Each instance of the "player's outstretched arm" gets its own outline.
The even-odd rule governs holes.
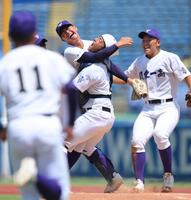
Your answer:
[[[121,37],[120,39],[116,44],[117,47],[119,48],[127,46],[132,46],[133,44],[133,39],[130,37]]]

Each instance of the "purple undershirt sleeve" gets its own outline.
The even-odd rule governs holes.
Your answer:
[[[83,54],[78,60],[79,63],[94,63],[101,62],[105,59],[112,55],[117,49],[118,51],[118,47],[116,45],[112,45],[112,46],[99,50],[101,51],[95,52],[84,52]]]

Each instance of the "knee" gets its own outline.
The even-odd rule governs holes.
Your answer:
[[[167,148],[170,144],[169,138],[166,136],[164,136],[166,135],[158,132],[156,132],[153,134],[154,138],[154,139],[158,149],[161,150]]]
[[[131,148],[131,153],[133,154],[134,153],[138,153],[145,152],[145,148],[144,145],[141,145],[132,143]]]

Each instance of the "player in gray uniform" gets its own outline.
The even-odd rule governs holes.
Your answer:
[[[8,139],[10,150],[10,157],[14,172],[14,181],[20,187],[23,200],[38,200],[42,197],[48,200],[67,200],[69,197],[70,185],[68,165],[67,160],[62,151],[62,127],[57,114],[60,104],[61,89],[71,80],[74,70],[71,66],[67,64],[62,56],[56,53],[34,45],[36,28],[36,19],[30,12],[20,11],[13,14],[10,19],[9,26],[9,36],[15,48],[5,55],[0,61],[0,93],[5,96],[8,120]]]
[[[73,49],[70,45],[69,49],[66,49],[65,52],[66,53],[70,55],[74,54],[74,57],[70,56],[69,60],[72,64],[75,58],[77,60],[75,61],[83,62],[88,61],[84,59],[86,52],[92,41],[87,41],[81,40],[79,35],[77,32],[77,28],[69,22],[67,21],[63,21],[59,23],[56,30],[61,39],[71,45],[74,46]],[[110,160],[103,153],[100,149],[94,147],[94,152],[83,152],[91,163],[93,163],[100,172],[105,178],[107,180],[108,184],[105,190],[105,192],[111,192],[115,191],[118,187],[115,186],[118,184],[118,179],[119,175],[115,171],[113,166]],[[76,151],[72,151],[71,153],[68,153],[69,161],[71,168],[77,160],[81,154],[80,153]],[[99,56],[92,54],[91,53],[92,58],[96,58],[96,59],[92,61],[93,60],[89,58],[89,62],[99,62],[104,60],[103,56]],[[106,52],[105,58],[106,58],[117,50],[117,49],[115,45],[114,47],[109,53],[108,55]],[[129,39],[128,41],[131,45],[133,41]],[[114,38],[110,37],[111,41]],[[78,55],[78,58],[75,56]],[[65,55],[67,58],[66,54]]]
[[[177,88],[179,81],[185,81],[190,91],[191,91],[191,74],[176,54],[160,49],[160,33],[153,29],[147,29],[147,30],[139,33],[138,35],[142,40],[142,47],[145,54],[135,59],[126,72],[127,76],[133,78],[140,78],[146,82],[148,89],[148,95],[145,99],[145,103],[141,112],[138,116],[134,124],[132,142],[132,158],[136,181],[134,190],[138,192],[144,190],[144,168],[146,159],[145,146],[148,140],[153,136],[158,148],[164,169],[163,183],[162,192],[170,192],[172,189],[174,181],[172,170],[172,153],[171,144],[169,138],[179,120],[179,106],[176,99]]]

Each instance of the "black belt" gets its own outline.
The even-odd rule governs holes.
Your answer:
[[[43,116],[50,117],[56,114],[48,113],[47,114],[43,114]]]
[[[148,100],[147,103],[152,104],[159,104],[167,102],[172,102],[173,100],[173,98],[169,98],[167,99],[158,99],[152,100]]]
[[[104,107],[100,108],[104,111],[109,112],[111,112],[111,109],[107,107],[102,106]],[[87,107],[89,108],[84,108],[82,109],[82,113],[84,113],[89,110],[93,108],[91,107]]]

